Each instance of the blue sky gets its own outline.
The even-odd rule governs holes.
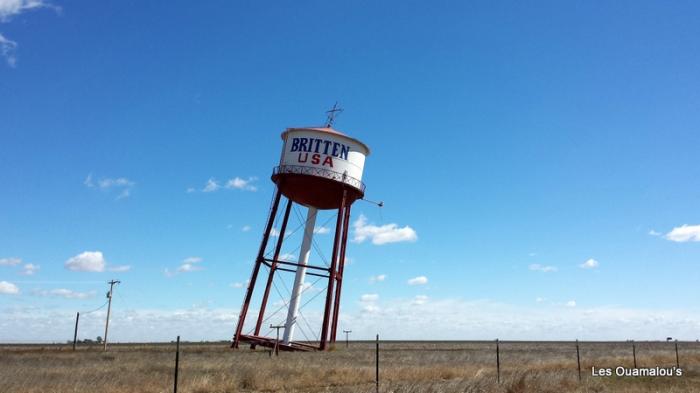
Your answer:
[[[386,338],[622,339],[695,338],[700,324],[697,283],[700,279],[700,201],[698,153],[700,142],[699,5],[694,2],[502,2],[279,2],[113,2],[0,0],[0,207],[0,337],[0,341],[61,340],[71,338],[74,313],[100,307],[110,278],[123,280],[114,297],[113,340],[168,340],[179,334],[192,339],[230,339],[274,189],[268,176],[279,157],[280,134],[286,127],[322,124],[325,110],[338,100],[345,109],[335,127],[367,143],[372,150],[364,172],[368,198],[386,202],[382,209],[361,201],[354,206],[352,240],[363,231],[386,234],[396,242],[378,245],[370,239],[350,242],[340,323],[365,339],[380,331]],[[103,309],[85,316],[81,332],[86,338],[101,334]],[[210,179],[220,186],[204,191]],[[323,211],[319,223],[333,218]],[[318,234],[321,244],[331,236]]]

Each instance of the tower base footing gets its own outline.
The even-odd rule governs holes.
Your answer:
[[[261,346],[274,349],[276,344],[276,339],[262,336],[246,335],[240,335],[240,342],[244,343],[248,343],[254,346]],[[280,341],[277,345],[279,350],[286,351],[315,351],[319,350],[319,347],[312,345],[304,343],[296,342],[290,342],[289,344],[285,344]]]

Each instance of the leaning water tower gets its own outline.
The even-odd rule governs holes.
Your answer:
[[[326,350],[328,342],[335,343],[338,324],[340,300],[351,206],[357,200],[363,198],[365,187],[361,180],[365,159],[369,154],[369,148],[363,143],[332,128],[333,118],[338,109],[334,107],[329,113],[329,119],[325,126],[317,127],[287,128],[281,135],[283,145],[279,165],[274,168],[271,178],[276,186],[274,199],[247,289],[231,347],[238,348],[241,342],[249,343],[253,349],[257,345],[287,350]],[[294,334],[305,288],[306,275],[327,278],[327,282],[318,347],[315,343],[294,341]],[[284,329],[282,339],[261,335],[271,288],[275,274],[294,272],[294,281],[288,301],[286,322],[278,328]],[[327,266],[320,265],[310,257],[318,210],[337,210],[337,215],[330,261]],[[280,259],[280,253],[285,237],[291,209],[293,204],[301,205],[307,209],[298,259],[294,261]],[[264,265],[268,270],[254,327],[244,334],[244,326],[260,271]],[[279,231],[273,229],[282,196],[287,200]],[[277,236],[271,259],[265,255],[271,236]]]

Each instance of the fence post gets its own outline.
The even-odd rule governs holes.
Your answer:
[[[76,349],[77,339],[78,325],[79,321],[79,317],[80,313],[78,312],[77,311],[76,318],[74,334],[73,347],[73,351],[77,350]]]
[[[376,347],[375,360],[376,358],[375,365],[375,374],[376,392],[378,393],[379,391],[379,334],[377,334],[376,337]]]
[[[177,336],[176,351],[175,365],[174,378],[174,393],[177,393],[178,379],[179,359],[180,336]]]
[[[500,356],[499,343],[499,339],[496,339],[496,353],[497,373],[497,383],[500,383]]]
[[[632,346],[633,348],[633,358],[634,366],[635,370],[637,368],[636,351],[636,347],[634,341],[633,342]]]
[[[678,340],[676,338],[675,343],[675,347],[676,363],[676,367],[679,368],[680,368],[679,361],[678,344]]]
[[[577,338],[576,343],[576,349],[577,361],[578,373],[578,377],[579,383],[581,380],[581,371],[580,356],[579,345],[579,341]]]

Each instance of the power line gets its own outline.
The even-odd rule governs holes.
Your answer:
[[[48,280],[40,281],[26,280],[23,280],[19,281],[12,281],[16,283],[29,284],[101,284],[104,282],[102,281],[46,281]]]
[[[86,314],[89,314],[97,311],[103,308],[107,305],[109,301],[107,301],[99,307],[90,311],[83,312],[79,312],[84,315]]]
[[[353,332],[350,330],[343,330],[344,334],[345,332],[346,338],[346,348],[350,347],[349,346],[349,333]]]

